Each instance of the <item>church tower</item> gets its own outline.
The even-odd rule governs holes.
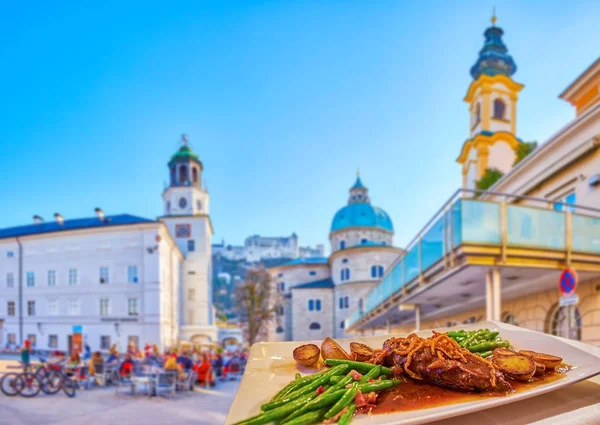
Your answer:
[[[492,24],[484,33],[485,41],[477,60],[469,72],[473,79],[463,100],[469,105],[470,121],[470,138],[465,141],[457,161],[462,166],[463,188],[475,189],[475,182],[480,179],[488,168],[497,169],[504,173],[510,171],[515,160],[515,150],[521,141],[516,136],[516,115],[518,95],[524,86],[516,82],[512,79],[517,67],[502,39],[504,31],[495,25],[496,19],[495,15],[491,18]]]
[[[163,192],[164,214],[160,219],[167,225],[172,236],[185,257],[181,272],[180,307],[180,337],[184,340],[200,342],[208,340],[215,341],[217,334],[212,303],[212,286],[211,241],[213,231],[209,213],[209,195],[202,182],[203,164],[190,147],[186,135],[182,135],[180,148],[171,158],[168,164],[170,176],[169,184]]]

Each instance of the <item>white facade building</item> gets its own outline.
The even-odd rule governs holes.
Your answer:
[[[209,196],[201,187],[202,164],[185,142],[168,165],[177,173],[163,193],[166,214],[157,221],[125,214],[106,217],[100,209],[96,209],[96,217],[66,220],[57,213],[54,221],[46,222],[36,215],[31,225],[0,229],[0,348],[19,346],[27,338],[36,348],[70,350],[74,325],[82,327],[84,340],[94,350],[105,350],[115,343],[124,348],[132,341],[139,346],[149,342],[163,347],[175,345],[181,340],[217,340],[217,333],[212,305],[211,264],[211,243],[212,229],[208,214]]]
[[[392,223],[385,211],[371,205],[368,190],[357,176],[356,182],[350,190],[348,205],[342,208],[334,215],[329,236],[332,254],[328,258],[317,256],[296,259],[281,266],[270,268],[269,271],[280,307],[275,320],[269,324],[269,341],[316,339],[328,337],[346,337],[345,320],[354,309],[363,305],[365,296],[376,284],[387,268],[402,254],[403,250],[392,246],[394,231]]]
[[[320,257],[324,256],[324,245],[318,244],[315,248],[309,247],[300,247],[297,234],[293,233],[290,237],[267,237],[256,235],[247,237],[243,246],[239,246],[227,245],[223,242],[212,246],[214,254],[218,253],[230,260],[243,260],[249,263],[254,263],[259,262],[264,259],[291,258],[291,259],[313,257]]]

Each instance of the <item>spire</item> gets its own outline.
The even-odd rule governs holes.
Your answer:
[[[353,186],[349,190],[350,194],[348,204],[356,203],[369,203],[370,201],[368,197],[368,189],[364,185],[361,180],[359,171],[357,169],[357,177],[355,182]]]
[[[508,54],[508,50],[502,39],[504,32],[500,27],[495,26],[497,19],[494,7],[491,19],[492,26],[486,29],[484,33],[485,40],[483,48],[479,51],[479,56],[476,62],[470,70],[471,76],[476,80],[483,74],[492,76],[499,75],[505,75],[510,77],[516,72],[517,67],[512,57]]]

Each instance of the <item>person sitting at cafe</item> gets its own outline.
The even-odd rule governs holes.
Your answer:
[[[182,380],[186,379],[185,378],[185,373],[182,367],[177,363],[177,359],[176,355],[171,355],[166,361],[164,365],[165,372],[166,371],[176,372],[177,379]]]
[[[128,352],[125,356],[125,360],[124,361],[121,365],[119,372],[120,372],[121,377],[125,378],[129,377],[133,373],[134,363],[132,357]]]
[[[193,363],[189,356],[187,352],[182,352],[176,359],[177,364],[181,365],[183,369],[185,372],[189,372],[193,367]]]
[[[89,368],[89,371],[90,375],[95,375],[96,371],[95,365],[98,364],[102,364],[104,363],[104,359],[100,351],[97,351],[93,353],[92,354],[88,364]]]
[[[208,359],[207,354],[202,354],[200,362],[196,365],[194,369],[197,375],[198,384],[202,385],[208,383],[212,386],[216,385],[215,384],[212,372],[212,368],[211,363]]]
[[[110,348],[109,353],[110,353],[108,359],[107,358],[107,363],[110,364],[118,363],[119,361],[119,357],[120,357],[115,345],[114,345]]]

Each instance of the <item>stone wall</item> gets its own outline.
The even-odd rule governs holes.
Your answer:
[[[312,288],[308,289],[292,289],[292,340],[305,340],[322,339],[333,336],[333,319],[332,310],[334,298],[333,297],[334,291],[329,288]],[[321,311],[308,311],[308,299],[316,300],[320,300],[321,304]],[[312,323],[318,323],[321,329],[311,329]]]

